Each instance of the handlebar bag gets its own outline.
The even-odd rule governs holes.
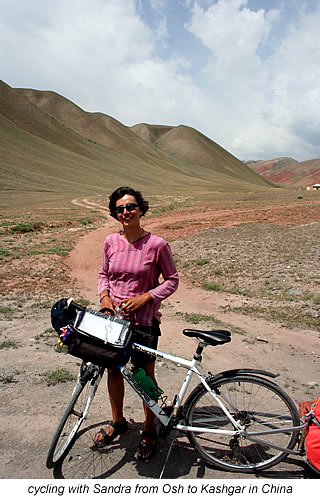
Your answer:
[[[130,322],[115,316],[110,316],[109,315],[86,308],[78,313],[73,325],[69,326],[65,332],[60,335],[61,341],[68,346],[68,353],[87,362],[89,361],[106,368],[111,367],[122,366],[126,364],[130,357],[132,340],[132,330]]]
[[[311,466],[316,471],[320,473],[320,398],[318,398],[316,402],[312,408],[314,414],[312,418],[312,424],[309,426],[305,440],[305,444],[306,456],[308,462]]]

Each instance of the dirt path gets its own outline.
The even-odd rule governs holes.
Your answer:
[[[161,345],[165,348],[173,348],[174,344],[188,356],[193,352],[193,343],[182,339],[181,330],[188,325],[180,318],[182,314],[193,312],[206,315],[213,315],[218,319],[236,328],[241,326],[246,332],[246,338],[234,334],[233,347],[228,346],[228,359],[223,355],[223,362],[215,369],[229,368],[233,367],[237,360],[242,367],[247,360],[247,367],[262,367],[260,355],[263,355],[264,368],[276,372],[286,373],[293,357],[303,359],[303,365],[316,364],[320,351],[319,333],[315,331],[304,331],[284,328],[281,324],[272,323],[227,311],[243,299],[234,295],[210,292],[191,286],[182,279],[177,292],[163,304],[163,334],[161,338]],[[115,230],[117,225],[112,223],[89,234],[81,239],[68,258],[68,264],[72,270],[83,293],[93,303],[97,302],[96,281],[102,255],[96,250],[103,247],[103,242],[107,234]],[[292,368],[290,385],[295,392],[298,401],[305,398],[304,385],[308,383],[319,379],[319,370],[305,370],[302,365],[300,370],[298,360]],[[210,328],[202,325],[199,328]]]
[[[14,376],[14,382],[0,385],[1,402],[0,425],[0,478],[108,478],[158,478],[171,440],[160,440],[158,453],[150,464],[138,463],[134,457],[143,419],[141,404],[130,390],[126,392],[125,411],[130,423],[130,431],[116,443],[112,453],[93,453],[88,443],[88,435],[95,432],[104,420],[111,416],[104,386],[100,388],[83,433],[80,437],[75,457],[65,461],[61,469],[53,471],[45,469],[46,453],[58,418],[70,398],[73,382],[48,386],[43,381],[43,373],[51,367],[65,367],[77,374],[79,361],[67,355],[57,355],[53,347],[56,340],[43,333],[49,326],[48,310],[34,310],[30,307],[23,318],[13,316],[0,322],[6,337],[15,341],[18,347],[2,350],[2,367]],[[288,329],[275,322],[270,323],[232,312],[232,307],[239,304],[244,298],[226,293],[210,292],[192,286],[182,278],[178,291],[163,304],[162,334],[159,348],[183,356],[189,356],[193,353],[195,342],[182,336],[183,327],[196,327],[207,330],[215,327],[211,322],[188,324],[183,314],[192,312],[214,316],[228,326],[233,333],[232,342],[224,347],[206,349],[203,364],[212,372],[238,367],[258,368],[281,374],[277,381],[296,402],[313,398],[319,393],[320,368],[319,364],[320,342],[319,332],[314,330]],[[310,205],[303,215],[294,203],[281,208],[264,207],[250,210],[220,210],[196,213],[188,211],[149,218],[145,222],[145,228],[173,241],[209,226],[231,226],[247,220],[263,223],[264,216],[271,223],[312,223],[315,219],[315,204]],[[89,232],[81,238],[64,263],[74,277],[81,295],[97,307],[96,281],[102,253],[103,241],[108,233],[117,229],[117,224],[110,219],[105,226]],[[170,478],[248,478],[248,476],[227,473],[206,467],[184,438],[179,438],[175,444],[164,476]],[[257,476],[253,474],[249,478],[308,478],[312,476],[300,457],[292,456],[271,470]],[[182,377],[181,371],[164,362],[158,361],[157,377],[170,402]]]
[[[245,336],[234,333],[232,343],[218,349],[207,349],[205,356],[205,364],[209,370],[215,372],[236,367],[245,367],[258,368],[281,374],[279,382],[297,403],[306,399],[306,388],[319,380],[319,332],[287,329],[280,324],[272,323],[226,311],[230,307],[239,303],[239,298],[233,295],[209,292],[191,286],[182,279],[178,291],[166,301],[163,307],[162,334],[160,346],[163,350],[189,357],[193,354],[195,343],[191,340],[187,340],[182,334],[182,328],[191,326],[182,318],[183,314],[195,311],[199,314],[212,315],[230,326],[231,330],[240,326],[245,332]],[[96,249],[102,248],[104,239],[108,233],[115,230],[114,223],[110,224],[84,237],[70,255],[68,262],[85,296],[93,302],[97,300],[96,289],[96,278],[101,258]],[[293,476],[303,474],[301,463],[293,458],[289,473]],[[169,371],[172,384],[181,382],[179,373]],[[283,478],[288,476],[288,465],[280,464],[277,469],[284,471]],[[146,226],[147,230],[159,228],[159,220]],[[191,325],[203,329],[211,329],[212,324]],[[135,415],[136,402],[130,400],[130,407]],[[212,476],[227,476],[222,472],[215,471]],[[173,220],[167,219],[166,226],[170,227]],[[161,365],[158,369],[159,380],[161,376]],[[190,470],[190,476],[194,476],[194,471]],[[139,401],[137,415],[140,410]],[[206,474],[211,475],[206,468]]]

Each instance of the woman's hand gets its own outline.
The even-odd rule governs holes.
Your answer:
[[[138,310],[144,306],[148,301],[152,300],[152,295],[148,292],[145,293],[141,295],[128,298],[122,300],[119,306],[123,311],[128,312],[133,312]]]
[[[114,305],[111,299],[108,295],[105,295],[101,301],[100,304],[100,308],[102,309],[107,308],[113,310],[114,313]],[[110,315],[110,312],[106,311],[105,313],[108,315]]]

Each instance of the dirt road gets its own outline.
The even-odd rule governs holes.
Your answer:
[[[1,321],[1,326],[5,336],[16,343],[16,348],[2,348],[2,373],[12,374],[14,378],[7,382],[3,379],[1,385],[1,431],[0,477],[5,478],[116,478],[158,478],[164,464],[171,439],[160,440],[157,454],[151,463],[138,463],[134,457],[143,420],[141,404],[128,388],[126,395],[125,411],[130,423],[129,432],[121,437],[112,450],[93,453],[87,438],[111,415],[104,386],[99,389],[96,400],[72,458],[66,460],[61,468],[53,472],[45,467],[47,449],[59,416],[70,397],[73,381],[49,386],[44,382],[44,374],[49,368],[64,367],[77,374],[79,362],[70,356],[56,353],[54,349],[56,338],[44,332],[50,326],[48,309],[26,308],[24,315],[12,316]],[[320,331],[312,329],[290,329],[274,321],[270,322],[231,311],[243,298],[233,294],[208,291],[191,285],[189,281],[182,279],[178,290],[163,306],[162,334],[160,348],[184,357],[192,354],[195,343],[182,335],[182,329],[189,326],[185,314],[192,312],[215,317],[235,330],[231,343],[222,347],[206,349],[204,364],[211,372],[237,367],[262,368],[282,375],[277,380],[296,402],[312,398],[319,393],[320,368],[319,363]],[[168,238],[172,243],[209,226],[233,226],[247,220],[261,223],[266,210],[260,210],[227,212],[174,214],[146,219],[145,228]],[[75,288],[95,306],[97,306],[96,283],[103,242],[106,234],[116,228],[115,222],[109,222],[105,226],[90,232],[80,240],[68,257],[63,259],[66,270],[76,279]],[[174,446],[164,474],[164,478],[248,478],[242,475],[226,473],[206,466],[190,446],[186,438],[179,437]],[[313,478],[300,457],[292,456],[276,467],[257,476],[252,474],[249,478]],[[268,221],[276,224],[287,223],[305,224],[319,220],[319,204],[316,211],[313,206],[303,214],[292,206],[284,211],[270,207]],[[164,362],[158,362],[157,375],[161,387],[165,389],[169,401],[184,374]],[[191,325],[203,329],[213,329],[216,324],[209,322]],[[196,220],[202,222],[197,227]],[[237,332],[240,325],[242,333]]]

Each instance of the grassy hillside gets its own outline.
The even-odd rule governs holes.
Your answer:
[[[0,155],[1,207],[18,206],[22,204],[50,202],[80,196],[90,196],[107,193],[119,185],[129,184],[140,188],[151,194],[176,195],[213,195],[220,192],[242,192],[267,189],[269,185],[267,181],[256,174],[248,167],[198,132],[189,127],[139,126],[147,130],[149,136],[139,133],[139,127],[127,127],[109,116],[99,113],[87,113],[65,98],[55,93],[12,88],[0,80]]]

